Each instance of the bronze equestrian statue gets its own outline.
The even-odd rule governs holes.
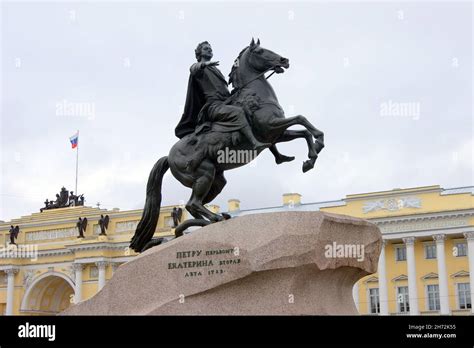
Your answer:
[[[289,60],[263,47],[252,39],[250,45],[244,48],[236,59],[229,75],[229,81],[234,87],[230,94],[225,80],[217,68],[218,62],[212,62],[212,48],[208,42],[200,43],[195,51],[198,62],[191,66],[184,113],[174,133],[181,139],[172,147],[168,155],[159,159],[151,171],[147,184],[145,205],[142,216],[129,246],[139,253],[161,241],[152,241],[160,214],[162,178],[169,168],[174,177],[185,186],[192,189],[192,194],[185,207],[195,219],[183,221],[176,229],[176,237],[180,236],[185,229],[191,226],[202,226],[228,218],[228,214],[215,214],[204,206],[213,200],[222,190],[227,183],[223,172],[249,163],[222,160],[222,151],[247,152],[255,154],[251,160],[269,146],[277,163],[292,161],[294,157],[284,156],[278,152],[275,144],[301,138],[306,140],[308,148],[308,159],[303,164],[303,173],[313,168],[319,152],[324,148],[324,134],[316,128],[302,115],[286,118],[273,89],[265,76],[268,71],[283,73],[289,66]],[[304,130],[287,130],[294,125],[304,126]]]

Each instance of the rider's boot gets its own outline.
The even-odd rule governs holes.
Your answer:
[[[293,161],[296,158],[293,156],[287,156],[280,153],[277,148],[276,145],[273,145],[269,148],[270,150],[274,156],[276,164],[281,164],[281,163]]]

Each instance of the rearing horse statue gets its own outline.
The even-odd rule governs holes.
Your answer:
[[[162,179],[166,171],[170,168],[174,177],[186,187],[192,188],[192,194],[185,207],[195,219],[185,221],[176,228],[176,236],[181,235],[183,230],[190,226],[202,226],[229,218],[227,214],[217,214],[204,207],[220,193],[226,184],[224,172],[247,164],[265,149],[255,149],[248,139],[239,136],[237,132],[220,132],[210,130],[202,132],[194,132],[183,137],[171,148],[169,155],[161,158],[157,161],[150,173],[146,190],[146,201],[142,216],[129,247],[140,253],[153,245],[152,238],[155,232],[160,212]],[[308,159],[303,164],[303,172],[312,169],[320,151],[324,146],[324,134],[316,128],[302,115],[286,118],[273,89],[264,74],[272,70],[279,74],[289,67],[289,60],[271,51],[260,46],[260,41],[255,42],[252,38],[251,44],[241,51],[232,68],[230,75],[230,81],[234,88],[228,103],[241,106],[245,110],[255,136],[260,142],[272,144],[270,148],[278,164],[284,156],[286,162],[295,158],[280,155],[277,150],[275,144],[301,138],[306,139],[308,150]],[[223,159],[222,153],[250,153],[246,161],[230,161]],[[304,126],[303,130],[287,130],[294,125]]]

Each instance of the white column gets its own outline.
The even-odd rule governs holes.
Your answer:
[[[79,303],[82,299],[82,275],[83,265],[78,263],[75,263],[72,265],[75,272],[75,303]]]
[[[468,254],[469,270],[470,282],[471,304],[471,311],[474,315],[474,308],[473,304],[474,298],[474,232],[467,232],[463,234],[467,240],[468,248]]]
[[[5,315],[13,315],[14,295],[14,287],[15,275],[18,271],[18,269],[16,268],[10,268],[5,270],[4,270],[7,275],[7,294],[6,311]]]
[[[356,282],[353,287],[352,292],[353,297],[356,308],[358,312],[360,312],[359,305],[360,300],[359,299],[359,286],[358,282]]]
[[[446,236],[443,234],[438,234],[433,236],[433,238],[436,242],[436,252],[438,271],[439,288],[440,306],[440,314],[446,315],[449,314],[449,302],[447,273],[446,269],[445,250],[445,240]]]
[[[409,297],[410,315],[419,315],[418,303],[417,282],[415,259],[415,253],[414,249],[415,239],[414,237],[408,237],[403,239],[406,246],[407,267],[408,271],[408,283]]]
[[[382,249],[379,257],[378,270],[379,295],[380,305],[380,315],[388,315],[388,298],[387,291],[386,272],[385,249],[386,242],[384,239],[382,242]]]
[[[99,261],[95,263],[98,268],[98,291],[99,291],[105,286],[106,280],[106,267],[108,263],[105,261]]]

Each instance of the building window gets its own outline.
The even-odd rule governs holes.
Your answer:
[[[380,306],[379,293],[379,289],[377,288],[370,288],[369,291],[370,313],[380,313]]]
[[[435,285],[427,285],[428,308],[428,310],[440,310],[439,288],[438,284],[433,284]]]
[[[410,309],[409,308],[409,302],[408,287],[406,286],[400,286],[402,287],[397,287],[397,300],[398,312],[401,313],[408,313]]]
[[[467,256],[467,244],[463,242],[457,242],[459,243],[455,243],[454,256],[456,257],[460,257]]]
[[[426,245],[425,246],[425,258],[428,259],[436,259],[436,245],[434,244],[428,244]]]
[[[396,253],[395,251],[396,257],[396,261],[406,261],[406,247],[404,246],[397,246],[396,249]]]
[[[471,303],[470,288],[470,284],[468,283],[458,283],[457,285],[459,304],[459,309],[470,309],[472,305]]]

